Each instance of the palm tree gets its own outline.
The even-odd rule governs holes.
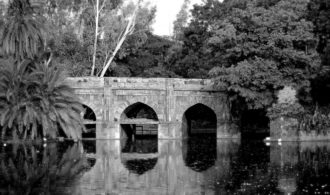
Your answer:
[[[77,139],[81,138],[81,134],[84,128],[80,114],[83,109],[81,104],[79,103],[70,87],[64,84],[64,80],[65,76],[62,71],[52,66],[48,66],[49,60],[46,64],[28,61],[31,60],[36,60],[39,53],[43,53],[44,39],[44,35],[43,26],[39,16],[34,13],[29,0],[11,0],[8,8],[7,19],[2,29],[0,43],[0,51],[3,51],[5,56],[12,56],[16,61],[5,65],[0,70],[0,128],[2,125],[2,130],[0,129],[3,138],[11,133],[12,138],[17,139],[25,139],[29,138],[33,139],[45,136],[54,138],[63,132],[69,138]]]
[[[0,71],[0,126],[2,126],[2,138],[11,137],[14,139],[32,139],[45,137],[55,138],[63,133],[69,138],[76,139],[80,139],[82,133],[85,129],[83,124],[81,115],[83,108],[77,99],[71,88],[64,83],[65,75],[62,71],[54,66],[46,66],[43,64],[24,61],[16,66],[9,64],[4,66]]]
[[[7,17],[5,24],[1,27],[2,31],[0,34],[2,36],[0,40],[0,47],[3,53],[8,56],[13,56],[15,60],[19,62],[27,58],[32,59],[43,49],[44,43],[44,32],[42,23],[40,17],[34,13],[29,1],[30,0],[11,0],[8,10]]]

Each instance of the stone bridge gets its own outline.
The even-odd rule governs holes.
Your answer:
[[[184,116],[185,112],[190,108],[196,105],[202,105],[212,110],[216,117],[216,134],[217,138],[240,138],[240,134],[237,130],[230,127],[229,118],[230,117],[228,99],[225,92],[214,89],[212,81],[208,79],[189,79],[167,78],[141,78],[109,77],[105,78],[89,77],[76,77],[67,79],[67,84],[74,88],[75,93],[77,94],[82,103],[92,109],[96,117],[96,139],[121,139],[121,124],[125,124],[127,117],[123,116],[126,110],[131,106],[137,104],[145,105],[153,110],[157,116],[157,121],[148,121],[158,125],[157,134],[159,139],[180,139],[187,137],[187,122]]]

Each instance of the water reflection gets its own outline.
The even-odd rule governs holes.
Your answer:
[[[134,139],[136,140],[128,139],[123,139],[121,140],[121,144],[122,150],[121,148],[122,153],[141,153],[139,154],[146,153],[157,153],[158,151],[158,140],[156,139],[141,138],[139,139]]]
[[[88,149],[87,159],[81,145],[77,144],[68,145],[61,143],[50,145],[45,148],[40,144],[32,147],[12,145],[0,148],[1,175],[4,179],[0,180],[1,194],[13,193],[19,194],[23,192],[27,194],[53,193],[62,194],[291,194],[326,194],[330,192],[329,186],[330,162],[330,143],[281,143],[271,143],[269,147],[262,142],[234,142],[230,140],[190,140],[181,141],[159,140],[155,142],[148,140],[134,142],[123,142],[123,140],[101,141],[95,141],[95,151]]]
[[[206,136],[201,139],[200,136],[198,137],[192,137],[183,141],[183,158],[185,162],[185,165],[195,171],[200,172],[206,171],[206,170],[215,165],[216,157],[217,159],[216,152],[216,139],[212,136]]]
[[[304,143],[298,146],[298,160],[296,168],[297,169],[290,173],[293,175],[298,171],[299,175],[296,174],[294,178],[296,179],[297,194],[330,194],[330,144],[326,143],[320,143],[314,142],[316,143]]]
[[[138,174],[141,175],[150,170],[154,168],[157,162],[158,156],[158,140],[156,139],[134,139],[136,140],[128,139],[124,139],[122,140],[121,141],[121,148],[122,146],[121,153],[121,161],[128,170],[132,173]]]
[[[70,189],[82,175],[85,172],[90,168],[90,164],[84,156],[82,152],[82,148],[80,144],[60,143],[57,144],[53,143],[47,145],[42,143],[40,144],[2,144],[0,151],[0,176],[1,174],[0,186],[1,194],[71,194]]]

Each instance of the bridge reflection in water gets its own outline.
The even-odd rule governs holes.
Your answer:
[[[125,140],[90,140],[79,143],[50,143],[46,145],[0,144],[0,194],[121,194],[256,194],[330,194],[330,143],[322,143],[318,142],[310,143],[272,143],[268,146],[262,142],[248,142],[243,140],[239,143],[229,140],[215,139],[181,140],[135,140],[134,142]]]
[[[206,191],[213,191],[214,186],[216,180],[223,177],[227,178],[230,168],[230,159],[238,150],[239,144],[231,141],[219,141],[212,139],[208,142],[201,142],[189,140],[184,141],[158,140],[135,140],[135,142],[128,140],[96,141],[96,145],[97,151],[95,156],[96,162],[92,169],[86,173],[80,181],[80,185],[76,189],[76,194],[102,194],[106,193],[131,194],[174,194],[195,193]],[[193,144],[199,145],[201,149],[193,148]]]
[[[158,140],[157,145],[150,140],[145,140],[135,143],[129,142],[123,143],[123,140],[103,141],[97,141],[96,163],[90,171],[86,172],[75,188],[75,194],[196,194],[228,194],[239,193],[243,194],[268,193],[272,194],[312,192],[318,190],[324,193],[330,191],[329,181],[330,165],[330,144],[317,145],[317,143],[307,144],[290,143],[274,144],[267,146],[262,142],[234,142],[230,140],[188,140],[183,141],[167,140]],[[307,178],[312,177],[313,181]]]

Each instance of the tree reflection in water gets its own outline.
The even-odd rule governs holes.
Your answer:
[[[304,143],[300,148],[301,152],[299,156],[298,170],[301,174],[298,175],[297,183],[298,189],[298,193],[313,194],[330,194],[330,144],[320,144],[314,143],[313,146],[305,146],[308,144]]]
[[[0,144],[0,194],[116,194],[120,193],[125,194],[183,194],[314,194],[330,194],[330,143],[312,143],[308,142],[298,143],[292,142],[270,143],[269,146],[262,142],[242,141],[238,143],[229,141],[199,138],[181,141],[175,140],[159,140],[157,153],[150,145],[157,145],[148,140],[139,142],[134,147],[132,142],[123,144],[120,149],[120,140],[102,141],[97,141],[96,161],[87,159],[80,144],[54,143],[44,147],[40,145],[22,145],[12,144],[5,147]],[[88,147],[95,148],[90,141],[91,146],[86,147],[85,151],[89,151],[88,156],[92,156],[94,149],[89,150]],[[94,168],[88,169],[95,163]]]
[[[199,136],[189,138],[183,142],[183,158],[185,162],[185,165],[192,169],[193,170],[198,172],[202,172],[205,171],[214,165],[217,158],[216,151],[217,151],[217,147],[216,138],[212,135],[213,136],[203,135],[197,135]]]
[[[91,166],[83,152],[82,145],[78,143],[51,143],[49,144],[10,144],[4,147],[2,143],[0,150],[0,176],[1,174],[0,186],[1,194],[64,194],[71,193],[65,191],[66,187],[70,186],[80,178]]]
[[[280,151],[275,151],[271,154],[268,147],[262,142],[254,141],[252,142],[243,140],[235,156],[230,161],[230,177],[225,181],[218,181],[218,183],[224,183],[224,186],[221,186],[230,194],[240,193],[251,194],[280,194],[279,190],[277,189],[278,181],[278,175],[279,171],[277,165],[270,163],[270,158],[276,161],[280,161],[280,159],[276,159],[277,155],[280,155]],[[275,158],[271,157],[272,154]]]

